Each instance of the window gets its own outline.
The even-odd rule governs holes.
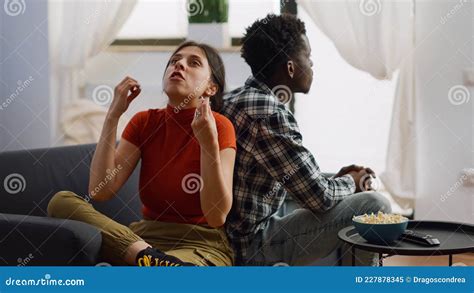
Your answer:
[[[314,76],[313,82],[310,92],[306,95],[297,94],[295,101],[295,112],[304,140],[304,144],[314,155],[321,168],[325,172],[337,172],[341,167],[351,164],[358,164],[372,167],[377,174],[385,170],[385,163],[396,83],[398,74],[389,81],[379,81],[368,74],[349,65],[340,55],[330,39],[325,36],[301,7],[298,11],[299,18],[305,22],[307,33],[312,49],[312,56]]]
[[[187,21],[186,0],[139,0],[129,18],[123,26],[121,30],[118,34],[117,39],[155,39],[178,38],[183,38],[187,32]]]
[[[122,40],[155,39],[181,39],[186,38],[188,27],[186,4],[186,0],[139,0],[130,16],[118,34],[117,39]],[[236,38],[242,37],[246,27],[256,19],[265,17],[269,13],[274,13],[278,14],[280,10],[280,0],[265,0],[259,1],[257,6],[255,0],[229,0],[229,32],[231,37]]]

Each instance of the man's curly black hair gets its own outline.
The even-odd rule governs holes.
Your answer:
[[[264,80],[272,76],[277,67],[288,60],[288,56],[292,57],[301,50],[303,49],[304,43],[301,34],[306,34],[306,29],[304,23],[295,16],[290,14],[283,14],[279,15],[269,14],[263,19],[259,19],[246,29],[246,33],[242,39],[241,55],[251,68],[253,75],[258,79]]]

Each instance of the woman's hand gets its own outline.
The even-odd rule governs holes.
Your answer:
[[[212,113],[209,103],[209,98],[202,99],[202,104],[196,108],[195,115],[193,120],[191,124],[193,131],[194,135],[202,148],[218,147],[218,136],[216,124],[215,119]]]
[[[229,147],[219,151],[218,135],[216,122],[209,104],[209,99],[205,99],[200,106],[196,108],[195,116],[191,124],[194,135],[199,142],[200,146],[200,175],[202,179],[202,188],[200,192],[200,197],[201,209],[209,226],[216,228],[224,225],[228,214],[232,206],[232,199],[233,173],[236,153],[234,149]]]
[[[108,112],[110,116],[118,118],[127,110],[132,100],[136,98],[140,94],[141,90],[140,85],[136,80],[128,76],[127,76],[115,87],[114,92],[114,97]]]

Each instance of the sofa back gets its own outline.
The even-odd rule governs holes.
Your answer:
[[[89,168],[96,144],[80,145],[4,152],[0,153],[0,213],[42,216],[46,216],[46,208],[51,197],[57,192],[63,190],[68,190],[88,199]],[[126,225],[141,218],[141,206],[138,193],[138,186],[140,163],[115,198],[108,201],[99,203],[91,201],[95,208],[106,215],[121,223]]]

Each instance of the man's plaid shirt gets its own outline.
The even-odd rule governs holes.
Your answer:
[[[247,80],[244,86],[229,93],[224,97],[223,114],[231,120],[235,127],[237,139],[237,153],[234,173],[233,196],[233,204],[232,209],[227,219],[226,230],[235,251],[237,263],[245,259],[248,248],[258,232],[266,227],[271,216],[275,214],[283,203],[288,192],[302,207],[315,211],[325,211],[331,208],[339,201],[355,192],[355,184],[351,176],[347,175],[334,179],[324,177],[312,154],[302,144],[302,137],[293,114],[277,98],[268,86],[251,76]]]

